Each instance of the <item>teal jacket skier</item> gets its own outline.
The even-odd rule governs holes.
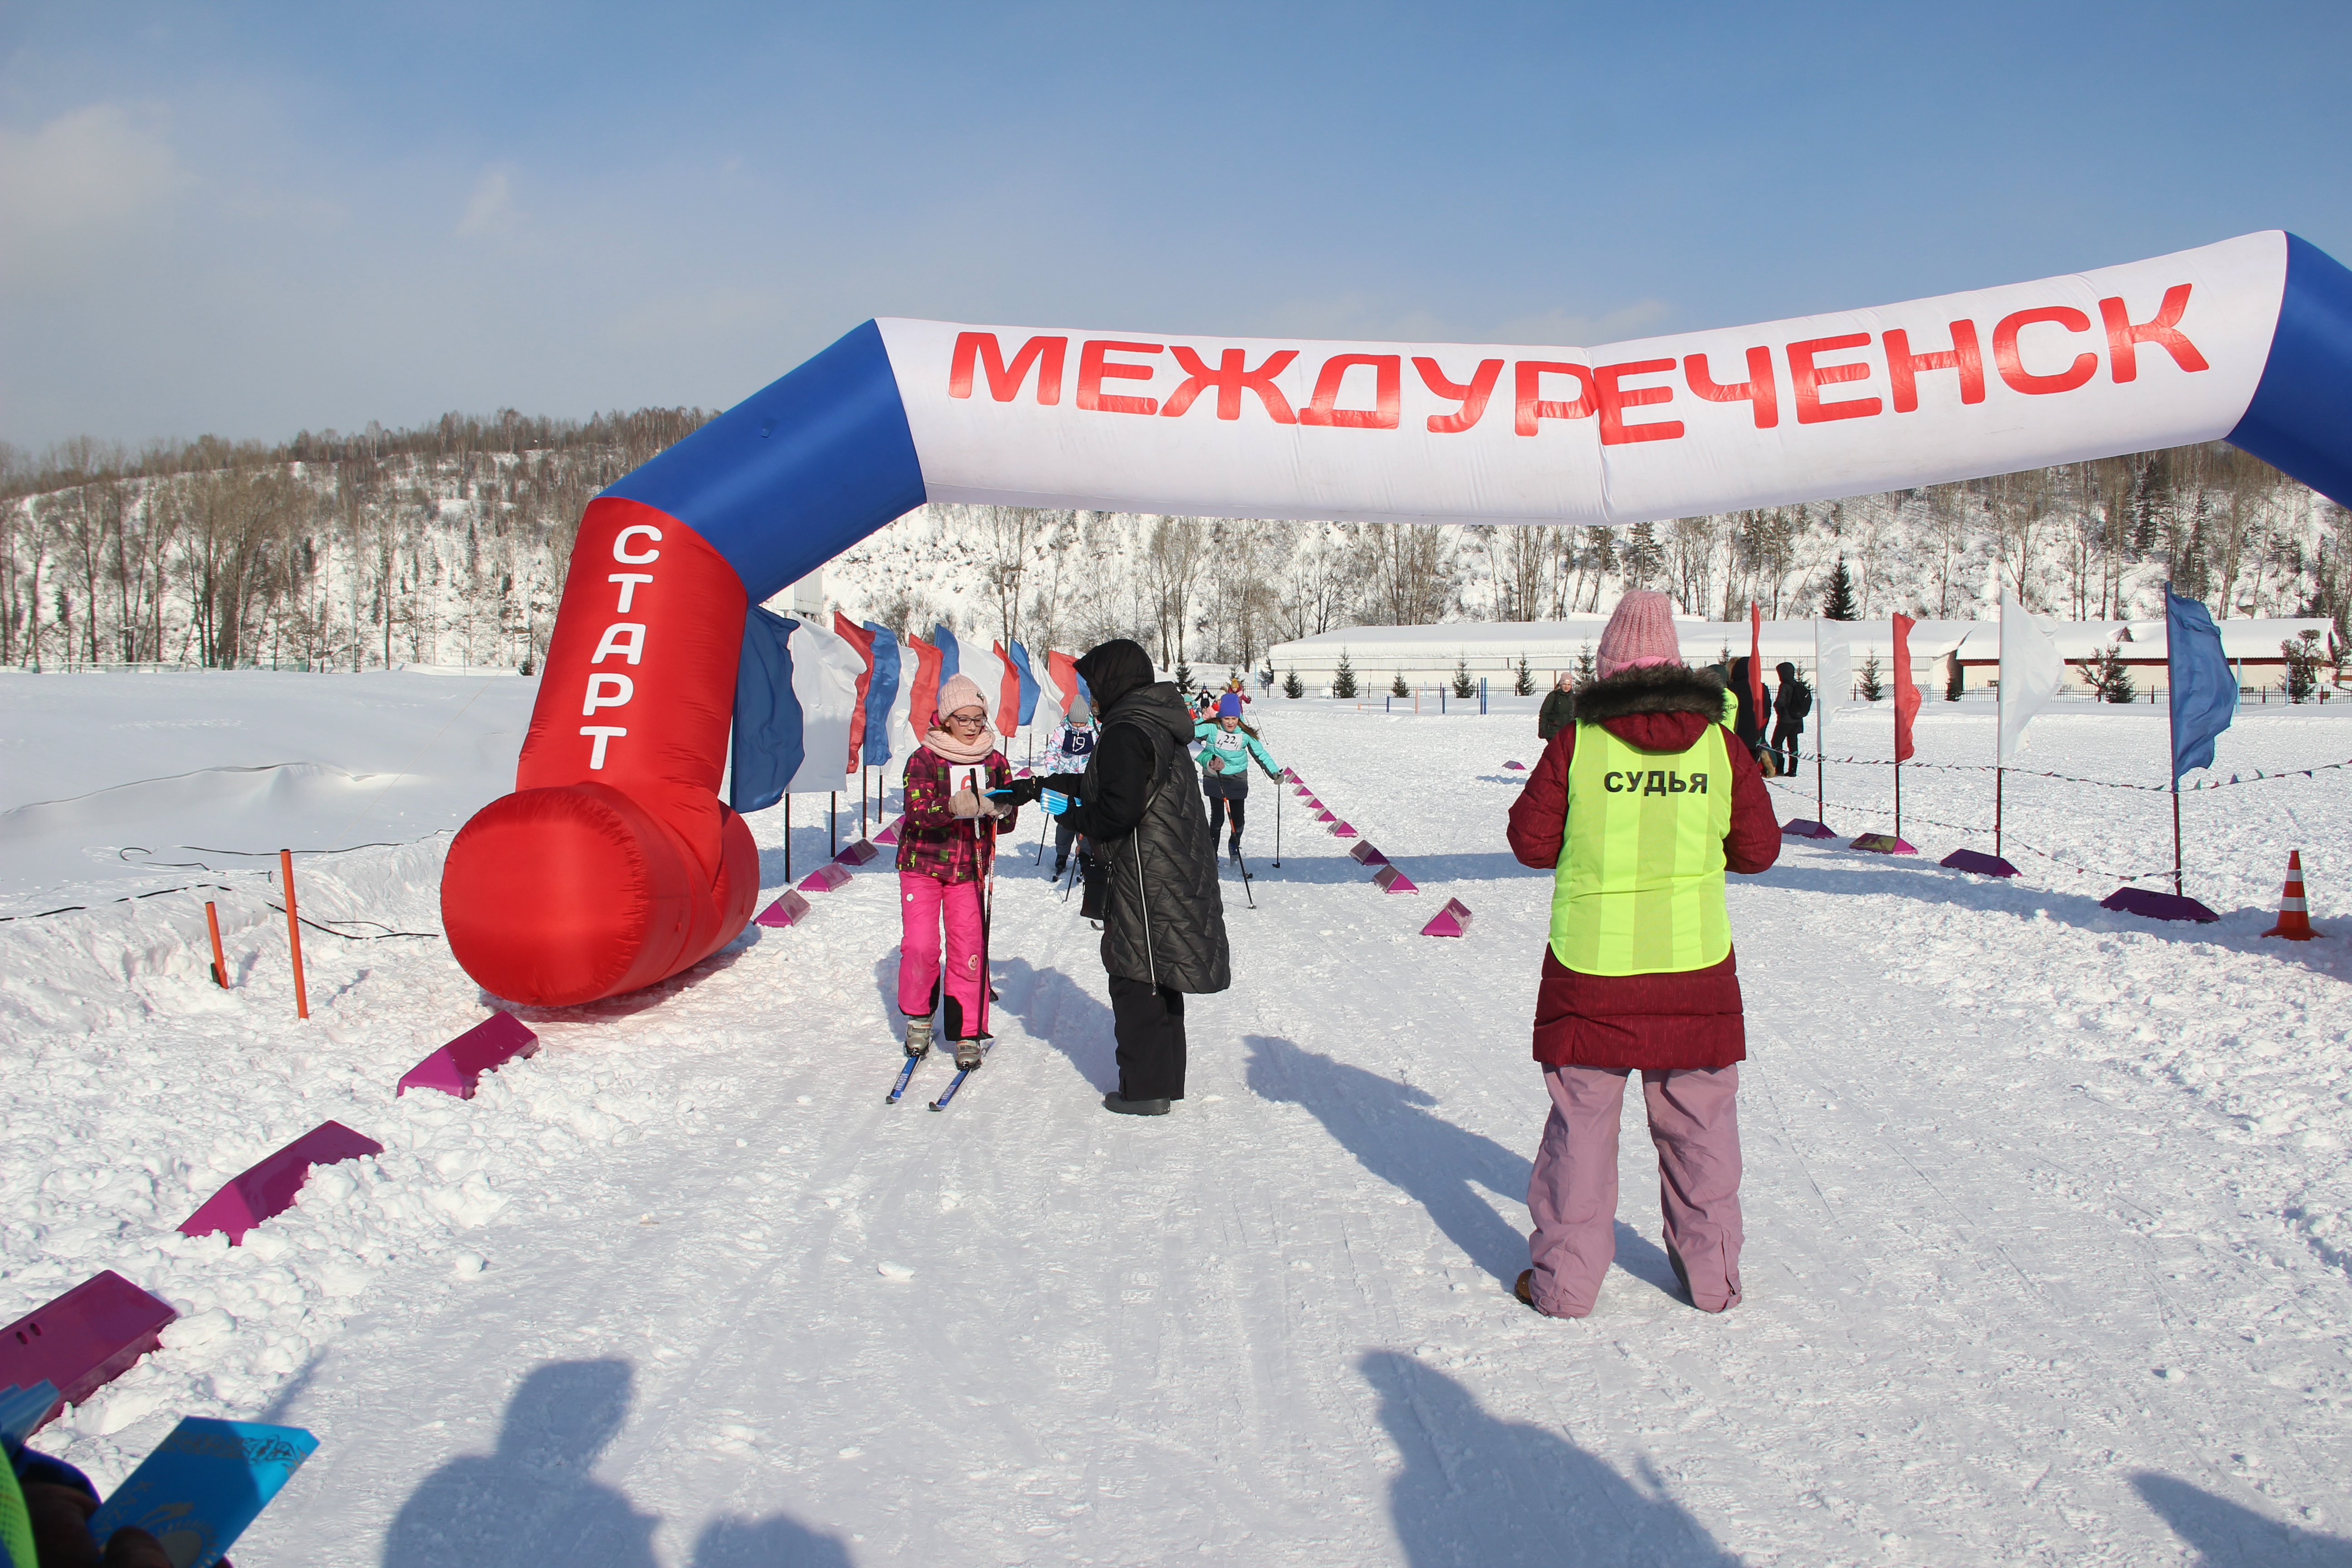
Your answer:
[[[1254,731],[1240,720],[1242,697],[1231,691],[1219,700],[1216,719],[1195,724],[1194,739],[1202,747],[1197,758],[1202,770],[1202,790],[1210,804],[1209,814],[1213,838],[1223,826],[1229,808],[1232,824],[1228,844],[1229,855],[1238,862],[1248,787],[1247,770],[1253,759],[1273,779],[1280,770]]]

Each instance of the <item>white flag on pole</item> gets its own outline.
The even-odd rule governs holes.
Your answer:
[[[2043,618],[2025,610],[2011,590],[2003,588],[2000,628],[2000,681],[1998,696],[1998,764],[2011,765],[2023,746],[2028,722],[2052,701],[2067,679],[2067,668],[2052,638]]]
[[[1814,709],[1817,749],[1826,747],[1826,717],[1829,710],[1852,700],[1853,672],[1851,633],[1852,622],[1816,620],[1815,697]]]

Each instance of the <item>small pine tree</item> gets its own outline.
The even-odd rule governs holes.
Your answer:
[[[2086,673],[2100,700],[2114,704],[2127,704],[2134,700],[2137,693],[2128,668],[2125,663],[2118,646],[2111,642],[2089,667]]]
[[[1181,694],[1189,700],[1193,694],[1193,677],[1188,662],[1180,658],[1176,670],[1174,679]]]
[[[1348,654],[1343,648],[1335,671],[1332,689],[1335,696],[1341,699],[1353,699],[1359,695],[1358,682]]]
[[[1588,642],[1581,646],[1575,663],[1576,684],[1582,684],[1597,679],[1597,661],[1594,645]]]
[[[1393,675],[1390,689],[1390,696],[1400,698],[1412,696],[1412,691],[1401,669]]]
[[[1860,674],[1860,692],[1864,701],[1875,702],[1884,699],[1885,692],[1878,657],[1873,652],[1865,658]]]
[[[1283,688],[1286,698],[1294,700],[1302,698],[1304,694],[1304,684],[1297,670],[1293,668],[1283,680]]]
[[[1523,654],[1517,666],[1513,691],[1515,695],[1522,696],[1532,695],[1534,691],[1531,671],[1527,658]]]
[[[1457,665],[1452,678],[1452,695],[1458,699],[1467,699],[1475,696],[1476,691],[1475,679],[1466,669],[1466,659],[1457,659]]]
[[[2307,629],[2300,635],[2300,639],[2282,641],[2281,649],[2285,661],[2285,690],[2288,702],[2299,704],[2313,701],[2318,691],[2318,669],[2327,660],[2318,643],[2318,632]]]
[[[1858,619],[1858,615],[1852,576],[1841,553],[1837,560],[1825,592],[1822,618],[1850,622]]]

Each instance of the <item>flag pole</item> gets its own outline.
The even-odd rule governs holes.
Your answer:
[[[2179,780],[2176,773],[2172,782],[2172,810],[2175,860],[2174,877],[2176,897],[2183,896],[2181,835]]]
[[[2003,803],[2003,781],[2005,769],[1997,763],[1996,771],[1996,801],[1995,858],[2000,858],[2002,848]]]
[[[1822,683],[1821,622],[1818,616],[1815,621],[1815,651],[1814,670],[1816,691],[1816,762],[1817,809],[1816,821],[1825,826],[1824,758],[1826,741],[1826,699],[1819,689]]]

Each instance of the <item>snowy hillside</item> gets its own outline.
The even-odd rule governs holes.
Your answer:
[[[244,674],[1,679],[0,857],[17,879],[0,922],[0,1321],[111,1268],[180,1307],[163,1348],[35,1439],[113,1483],[184,1413],[257,1416],[310,1426],[322,1447],[235,1553],[241,1565],[1135,1563],[1497,1564],[1561,1561],[1696,1563],[2324,1563],[2352,1554],[2339,1463],[2352,1436],[2352,720],[2331,708],[2248,712],[2221,741],[2221,788],[2184,796],[2190,891],[2225,914],[2217,927],[2154,926],[2097,908],[2116,878],[2168,870],[2167,796],[2110,786],[2161,774],[2162,721],[2144,710],[2071,710],[2036,721],[2031,776],[2008,779],[2010,886],[1937,869],[1946,848],[1989,846],[1990,710],[1979,698],[1923,711],[1902,803],[1916,860],[1799,845],[1730,892],[1751,1050],[1742,1075],[1748,1300],[1714,1319],[1675,1299],[1639,1110],[1623,1129],[1618,1262],[1590,1320],[1538,1320],[1510,1300],[1544,1097],[1527,1041],[1549,880],[1510,859],[1500,825],[1533,746],[1533,700],[1417,720],[1310,700],[1266,705],[1267,742],[1422,886],[1387,897],[1297,807],[1253,794],[1251,896],[1225,871],[1235,985],[1192,1005],[1191,1097],[1163,1121],[1108,1118],[1096,1105],[1114,1069],[1096,936],[1029,858],[1034,820],[1004,856],[992,947],[1001,1041],[948,1112],[886,1107],[897,920],[886,858],[784,931],[754,930],[697,970],[645,994],[524,1015],[544,1046],[460,1100],[392,1090],[398,1075],[493,1006],[436,941],[440,828],[507,786],[530,679]],[[232,1248],[173,1228],[228,1175],[330,1116],[383,1142],[384,1154],[320,1171],[293,1209]],[[1885,708],[1831,711],[1827,820],[1846,830],[1892,826]],[[299,847],[304,907],[353,939],[309,935],[310,1023],[293,1019],[284,923],[252,852]],[[2321,942],[2266,942],[2286,848],[2301,847]],[[201,898],[224,906],[235,988],[206,976]],[[768,897],[783,881],[781,812],[753,817]],[[1448,896],[1475,911],[1466,939],[1415,934]],[[824,853],[826,825],[801,803],[795,870]],[[234,790],[235,769],[314,769],[300,784]]]
[[[1740,619],[1753,598],[1775,619],[1813,613],[1838,559],[1848,563],[1861,616],[1990,619],[2004,583],[2036,608],[2074,621],[2157,616],[2168,579],[2223,616],[2340,616],[2352,584],[2352,522],[2342,510],[2257,461],[2217,444],[1885,495],[1607,530],[1295,523],[940,505],[919,508],[826,564],[815,601],[901,630],[948,620],[959,632],[1078,648],[1112,635],[1138,636],[1166,666],[1252,667],[1272,645],[1353,625],[1423,625],[1454,620],[1550,620],[1606,610],[1627,585],[1662,588],[1701,619]],[[545,645],[580,510],[597,490],[700,422],[697,410],[647,410],[574,426],[511,416],[347,437],[331,433],[268,450],[206,444],[137,458],[77,450],[12,468],[0,500],[0,665],[50,668],[122,663],[354,669],[405,665],[534,666]]]

